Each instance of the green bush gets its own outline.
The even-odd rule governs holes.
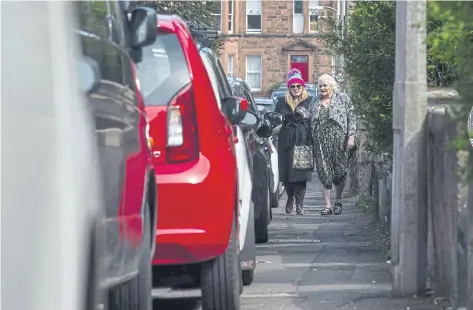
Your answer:
[[[395,54],[395,1],[357,1],[349,17],[348,27],[344,27],[335,20],[329,20],[327,30],[323,36],[332,55],[344,55],[344,68],[346,77],[352,92],[352,100],[359,118],[366,124],[369,136],[368,147],[375,155],[388,154],[388,162],[393,151],[392,114]],[[466,138],[466,121],[473,102],[473,31],[473,18],[473,2],[461,1],[427,1],[427,8],[427,46],[428,50],[427,63],[427,82],[430,87],[453,86],[458,90],[462,98],[457,113],[459,121],[465,122],[465,132],[457,142],[458,147],[465,147],[470,144]]]
[[[471,17],[473,13],[473,2],[465,1],[436,1],[431,3],[430,18],[440,23],[440,26],[434,31],[429,34],[428,39],[429,43],[442,60],[450,61],[454,64],[455,72],[457,78],[453,85],[460,95],[460,99],[454,110],[454,117],[460,128],[455,144],[458,149],[469,150],[472,155],[471,147],[468,135],[468,118],[473,105],[473,20]],[[470,158],[470,164],[461,171],[465,177],[472,177],[473,173],[472,158]]]
[[[392,132],[392,111],[395,56],[395,1],[357,1],[351,16],[350,14],[348,27],[344,27],[333,20],[329,20],[327,32],[323,36],[331,53],[335,55],[344,55],[344,67],[346,79],[352,91],[351,95],[357,115],[366,126],[370,136],[367,147],[375,154],[391,154],[393,137]]]

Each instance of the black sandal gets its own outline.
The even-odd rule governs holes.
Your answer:
[[[305,215],[305,212],[302,205],[296,205],[296,214],[299,215]]]
[[[333,214],[336,215],[340,215],[342,213],[342,209],[343,209],[342,203],[338,202],[334,204]]]
[[[327,215],[332,215],[332,209],[330,207],[326,206],[321,212],[321,214],[322,216]]]

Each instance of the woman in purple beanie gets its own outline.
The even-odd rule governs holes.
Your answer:
[[[276,103],[275,112],[282,113],[285,117],[284,122],[278,136],[278,163],[280,180],[284,183],[288,197],[286,205],[286,213],[291,214],[294,208],[294,200],[296,204],[296,212],[299,216],[304,214],[304,209],[303,205],[306,188],[306,183],[311,180],[314,167],[313,163],[312,148],[312,142],[310,126],[310,106],[312,99],[305,88],[305,83],[302,77],[301,72],[297,69],[291,69],[288,75],[288,79],[287,83],[288,91],[284,97],[280,97]]]

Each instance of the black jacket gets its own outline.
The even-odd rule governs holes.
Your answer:
[[[277,102],[275,109],[275,112],[281,113],[286,117],[278,136],[278,162],[280,181],[283,182],[291,182],[310,181],[312,177],[312,171],[303,171],[292,168],[294,147],[296,145],[307,145],[312,147],[312,140],[310,126],[310,118],[305,118],[298,113],[294,112],[286,101],[284,97],[280,97]],[[309,96],[309,97],[300,103],[307,111],[312,110],[310,106],[313,98]]]

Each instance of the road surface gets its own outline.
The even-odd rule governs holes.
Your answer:
[[[309,183],[306,198],[306,216],[290,216],[283,214],[286,197],[281,198],[280,207],[273,210],[273,220],[270,226],[270,242],[257,246],[257,266],[254,283],[244,289],[242,296],[242,310],[328,310],[351,309],[374,310],[432,310],[441,309],[428,300],[419,298],[403,299],[390,299],[390,264],[381,248],[383,242],[369,213],[362,212],[354,206],[354,199],[346,198],[344,202],[344,210],[342,215],[320,217],[320,210],[324,205],[318,184],[314,181]],[[190,299],[170,302],[159,309],[188,309],[197,301]],[[193,309],[199,309],[198,305]]]

